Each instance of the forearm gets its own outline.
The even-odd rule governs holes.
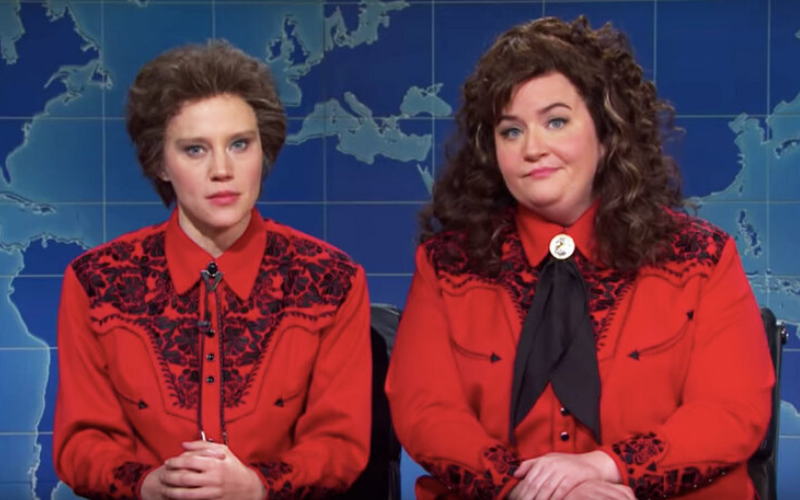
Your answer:
[[[364,469],[368,460],[371,421],[372,367],[369,327],[369,303],[363,270],[359,268],[353,277],[352,286],[340,307],[332,324],[320,332],[320,343],[310,380],[305,409],[295,425],[293,446],[276,459],[249,464],[259,475],[267,491],[267,498],[279,493],[287,498],[325,498],[347,489]]]

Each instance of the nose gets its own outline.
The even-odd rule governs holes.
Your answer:
[[[232,176],[233,170],[232,160],[225,148],[217,149],[211,159],[210,172],[212,179],[219,180],[229,179]]]
[[[527,132],[525,137],[523,154],[525,159],[529,161],[536,161],[545,155],[547,151],[545,138],[542,131],[538,130],[534,127],[530,127]]]

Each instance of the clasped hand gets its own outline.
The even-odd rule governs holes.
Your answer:
[[[225,445],[203,441],[183,442],[184,453],[165,461],[163,465],[149,473],[143,482],[141,491],[143,500],[263,500],[266,492],[257,474],[241,462]]]
[[[524,461],[513,475],[521,479],[508,496],[509,500],[636,500],[630,487],[619,484],[619,474],[612,459],[602,451],[580,454],[551,453],[537,458]]]

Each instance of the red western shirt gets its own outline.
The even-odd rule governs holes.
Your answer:
[[[671,243],[671,250],[663,262],[629,274],[604,267],[593,256],[594,207],[569,228],[550,223],[521,208],[512,227],[503,237],[503,265],[498,277],[479,273],[461,251],[464,234],[444,233],[425,242],[417,251],[416,270],[396,340],[386,387],[398,436],[411,455],[438,480],[422,479],[416,487],[421,499],[448,492],[464,498],[505,498],[518,481],[511,476],[520,461],[553,452],[581,453],[602,449],[616,462],[622,479],[640,499],[685,495],[686,499],[752,500],[755,494],[744,464],[763,438],[769,421],[774,374],[759,311],[732,239],[712,225],[678,214],[684,225]],[[537,267],[545,258],[551,238],[564,231],[576,241],[576,262],[587,284],[601,381],[601,443],[560,405],[550,385],[514,431],[515,445],[509,441],[510,403],[514,361],[522,323],[531,304],[537,279]]]
[[[369,447],[371,360],[369,338],[369,310],[364,271],[344,254],[325,243],[262,217],[254,209],[246,232],[216,260],[189,239],[178,224],[177,210],[167,222],[125,235],[78,257],[66,270],[59,313],[58,338],[60,376],[54,428],[54,460],[58,476],[80,496],[127,499],[139,498],[140,484],[149,471],[182,452],[181,442],[205,438],[226,444],[239,459],[258,473],[270,497],[320,497],[346,489],[366,465]],[[215,288],[200,277],[213,261],[221,279]]]

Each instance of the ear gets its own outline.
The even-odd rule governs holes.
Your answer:
[[[165,182],[171,182],[171,181],[167,172],[165,168],[162,167],[160,171],[157,175],[158,179]]]

